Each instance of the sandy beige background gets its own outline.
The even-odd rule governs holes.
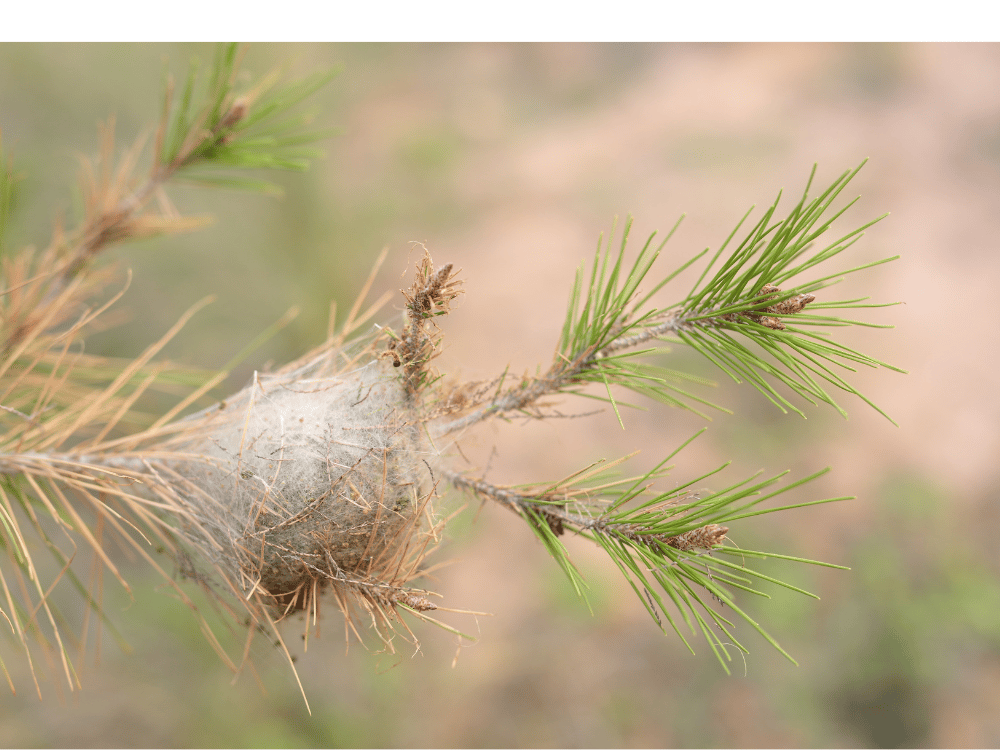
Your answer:
[[[793,667],[743,626],[752,654],[725,677],[701,639],[692,657],[674,636],[663,637],[602,555],[571,541],[570,549],[593,589],[591,616],[527,529],[499,509],[472,507],[453,524],[443,556],[457,559],[437,584],[449,603],[495,616],[449,620],[481,638],[458,652],[453,636],[421,627],[422,654],[392,658],[344,648],[342,626],[332,616],[297,663],[314,710],[309,718],[281,657],[262,648],[257,660],[261,686],[247,673],[233,687],[182,605],[163,595],[136,564],[134,604],[108,587],[109,612],[134,650],[126,656],[109,637],[81,666],[85,691],[71,695],[48,681],[38,702],[22,659],[7,645],[2,653],[19,694],[0,698],[0,744],[100,746],[453,746],[995,746],[1000,740],[1000,588],[997,578],[998,326],[990,305],[1000,272],[1000,48],[992,45],[432,45],[266,46],[250,48],[245,68],[259,74],[282,62],[299,74],[342,62],[342,75],[316,100],[320,121],[342,128],[312,172],[282,177],[283,199],[177,190],[178,206],[218,218],[204,233],[118,250],[136,278],[124,302],[132,321],[92,345],[96,350],[133,355],[206,293],[220,300],[191,324],[169,354],[191,364],[219,367],[292,304],[302,307],[301,318],[233,374],[235,388],[266,362],[292,359],[322,336],[329,298],[348,304],[380,248],[391,249],[379,288],[398,289],[417,254],[409,242],[424,241],[437,260],[462,266],[468,295],[447,323],[442,369],[474,379],[549,361],[574,270],[618,215],[634,214],[633,244],[687,216],[660,263],[663,274],[704,246],[717,247],[750,204],[767,205],[782,187],[797,198],[815,161],[820,184],[871,158],[846,193],[864,196],[839,225],[844,231],[890,211],[843,259],[843,268],[898,254],[901,260],[846,280],[835,295],[906,303],[864,315],[896,330],[848,329],[844,341],[910,372],[862,371],[853,380],[900,425],[895,427],[855,398],[841,399],[851,418],[807,406],[808,420],[780,413],[749,387],[728,383],[690,353],[678,351],[673,362],[720,382],[709,396],[737,413],[715,417],[707,434],[677,460],[678,482],[733,459],[732,480],[758,469],[801,476],[828,465],[834,470],[797,499],[857,494],[857,501],[793,512],[731,530],[737,543],[851,565],[852,573],[775,566],[767,569],[820,594],[820,602],[780,593],[750,610],[801,664]],[[163,58],[179,73],[189,55],[211,56],[208,46],[0,46],[0,122],[4,146],[27,177],[11,244],[45,243],[53,215],[71,208],[75,152],[94,152],[94,122],[115,112],[123,146],[154,122]],[[705,423],[689,414],[656,408],[626,413],[624,433],[610,412],[584,420],[485,429],[462,442],[469,456],[498,482],[555,479],[593,460],[643,449],[635,468],[649,466]]]

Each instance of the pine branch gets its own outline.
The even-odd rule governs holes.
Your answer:
[[[309,145],[326,135],[290,110],[332,78],[328,72],[291,85],[277,85],[274,78],[242,94],[234,88],[239,51],[235,45],[221,46],[201,93],[194,65],[180,104],[172,115],[169,81],[152,164],[145,179],[135,178],[144,147],[141,139],[116,161],[114,123],[102,128],[100,158],[82,164],[83,221],[69,232],[58,225],[46,250],[4,251],[0,280],[0,544],[8,560],[0,570],[0,619],[8,623],[35,673],[31,642],[54,648],[69,687],[80,687],[68,650],[75,640],[50,595],[61,581],[71,582],[102,622],[107,619],[93,588],[100,579],[80,582],[70,564],[82,550],[93,553],[96,572],[106,567],[127,592],[129,583],[105,550],[112,538],[147,561],[199,617],[205,634],[224,662],[237,669],[190,598],[152,556],[150,544],[173,557],[180,572],[215,593],[217,602],[238,620],[224,596],[233,589],[225,574],[207,574],[191,560],[188,531],[213,522],[200,505],[190,503],[172,467],[180,459],[177,449],[207,426],[197,419],[177,422],[174,418],[220,382],[225,373],[206,373],[156,360],[164,346],[208,299],[196,305],[169,331],[133,361],[84,354],[84,337],[110,323],[108,310],[124,294],[124,287],[108,298],[105,290],[116,274],[92,261],[111,244],[197,228],[206,220],[179,216],[163,189],[180,178],[233,174],[244,169],[302,169],[316,153]],[[0,153],[0,242],[16,197],[14,169]],[[44,583],[33,560],[33,536],[52,554],[59,573]],[[145,414],[142,400],[155,388],[177,401],[166,414]],[[402,577],[387,599],[421,613],[419,591],[411,591]],[[253,623],[274,623],[272,612],[253,603],[250,607]],[[328,344],[344,344],[344,338],[332,336]],[[354,322],[368,314],[353,310]],[[259,181],[239,185],[260,189]]]
[[[219,45],[204,90],[199,90],[199,61],[192,61],[180,101],[173,107],[173,81],[167,76],[162,117],[156,133],[154,160],[147,179],[139,184],[132,184],[131,177],[141,149],[141,141],[124,156],[113,179],[109,179],[114,143],[113,122],[104,132],[101,176],[90,170],[85,185],[87,215],[84,224],[74,235],[76,241],[62,252],[69,258],[64,276],[72,276],[97,253],[111,243],[150,237],[168,231],[188,231],[202,225],[204,220],[183,220],[169,210],[158,215],[143,215],[141,211],[165,184],[179,178],[210,185],[257,191],[277,190],[271,183],[234,174],[233,170],[263,169],[303,170],[321,153],[309,145],[331,136],[334,130],[311,130],[309,116],[289,115],[291,109],[332,80],[337,71],[331,71],[276,88],[276,76],[266,79],[254,90],[238,95],[234,84],[242,52],[237,44]]]
[[[776,390],[771,381],[782,383],[810,403],[825,402],[846,415],[821,382],[856,395],[887,417],[836,370],[855,372],[855,365],[902,370],[836,342],[826,334],[806,330],[804,326],[837,327],[867,324],[815,312],[859,307],[856,300],[817,303],[817,293],[846,275],[894,260],[897,256],[783,288],[777,286],[830,260],[854,243],[878,218],[810,254],[812,246],[851,205],[833,213],[830,206],[861,167],[843,174],[817,198],[809,200],[812,175],[800,200],[782,221],[773,221],[781,195],[712,276],[707,276],[747,217],[743,218],[707,265],[692,290],[679,302],[662,309],[648,305],[661,289],[708,252],[704,250],[642,294],[639,289],[677,225],[654,250],[652,234],[630,267],[624,261],[632,219],[626,223],[617,255],[599,241],[586,287],[582,268],[578,271],[554,361],[541,377],[525,377],[485,404],[444,426],[443,433],[453,433],[484,420],[519,413],[538,418],[545,416],[540,400],[554,394],[576,394],[604,400],[619,412],[612,385],[700,414],[692,402],[727,411],[676,385],[680,374],[651,366],[640,359],[670,351],[655,344],[660,341],[676,341],[690,346],[737,382],[748,381],[781,409],[804,413]],[[581,386],[594,382],[605,386],[606,397],[582,392]]]
[[[251,90],[237,95],[234,84],[242,51],[238,44],[219,46],[204,91],[198,96],[198,61],[192,63],[180,98],[171,116],[174,83],[168,76],[162,118],[156,141],[156,163],[153,176],[162,180],[178,174],[188,180],[208,185],[223,186],[258,191],[279,189],[271,183],[234,176],[231,169],[305,170],[320,153],[311,145],[334,134],[332,129],[312,129],[310,115],[293,114],[293,108],[325,86],[338,74],[335,70],[318,73],[296,82],[276,87],[277,76],[271,75]],[[203,103],[191,104],[196,98]]]
[[[664,596],[676,607],[693,634],[697,623],[727,672],[727,643],[747,652],[734,635],[732,623],[708,605],[698,591],[706,592],[712,599],[732,609],[789,660],[795,660],[735,603],[730,588],[767,598],[766,594],[754,587],[753,579],[775,584],[817,599],[813,594],[746,566],[746,557],[776,557],[772,554],[726,546],[728,524],[752,516],[852,498],[840,497],[758,509],[761,504],[811,481],[829,471],[824,470],[791,484],[773,488],[787,472],[760,481],[758,473],[717,492],[705,493],[694,488],[721,471],[726,465],[665,492],[655,492],[652,487],[671,470],[666,464],[695,438],[690,439],[645,475],[618,479],[612,472],[625,458],[606,466],[593,465],[555,484],[513,488],[496,486],[449,470],[443,475],[453,486],[509,509],[526,521],[583,598],[587,587],[560,538],[569,531],[600,546],[608,553],[662,631],[664,619],[691,650],[691,646],[666,604]],[[828,563],[777,555],[780,559],[843,569]],[[716,553],[740,558],[739,564],[717,557]]]
[[[79,228],[67,234],[58,227],[48,248],[38,255],[27,249],[11,259],[4,273],[4,294],[0,296],[0,340],[4,357],[0,364],[0,379],[14,367],[20,374],[2,394],[5,405],[18,408],[16,389],[25,394],[49,393],[48,399],[65,395],[70,404],[79,403],[79,395],[68,390],[70,381],[103,368],[108,374],[121,372],[121,363],[71,355],[70,349],[112,302],[94,311],[85,307],[113,277],[106,269],[92,269],[89,261],[110,244],[149,237],[165,232],[187,231],[204,225],[205,220],[178,216],[163,193],[163,186],[199,167],[221,165],[303,169],[306,157],[317,153],[301,147],[329,134],[309,129],[302,115],[289,115],[289,110],[332,78],[333,71],[280,87],[272,78],[247,94],[237,95],[234,85],[240,49],[235,45],[219,46],[205,91],[197,93],[198,65],[193,62],[182,100],[171,117],[171,86],[168,80],[162,119],[157,136],[156,157],[146,180],[136,183],[133,177],[142,149],[141,140],[114,165],[114,125],[101,129],[101,156],[96,164],[83,164],[84,220]],[[13,197],[12,167],[0,181],[0,220],[4,220]],[[178,376],[177,368],[161,369],[155,385]],[[154,195],[159,199],[159,213],[144,210]],[[140,368],[126,384],[150,375]],[[54,404],[42,400],[35,409],[43,412]],[[61,388],[48,387],[59,378],[65,378]],[[123,419],[133,420],[135,412],[125,409]],[[97,381],[88,381],[82,388],[92,389]],[[194,373],[194,378],[205,381],[204,373]]]

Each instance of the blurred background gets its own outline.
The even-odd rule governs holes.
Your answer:
[[[830,296],[906,304],[860,313],[897,330],[850,329],[844,343],[910,371],[860,371],[852,381],[899,424],[898,429],[857,399],[842,399],[850,418],[802,404],[809,419],[782,414],[750,387],[726,382],[707,363],[680,349],[663,362],[716,379],[719,387],[698,392],[736,412],[714,417],[706,434],[678,457],[672,478],[681,483],[732,459],[724,486],[759,469],[800,477],[829,465],[834,471],[793,495],[797,501],[852,494],[858,499],[749,520],[730,529],[737,544],[851,566],[851,572],[764,562],[760,569],[820,594],[821,602],[772,588],[770,601],[740,601],[800,663],[794,667],[743,624],[737,630],[752,653],[726,676],[699,635],[693,657],[673,634],[663,636],[605,556],[572,538],[566,544],[591,587],[589,611],[524,524],[504,510],[472,503],[450,526],[438,559],[454,559],[433,584],[450,606],[494,613],[492,617],[444,616],[480,640],[460,648],[453,635],[420,625],[421,653],[377,654],[377,642],[346,646],[341,618],[332,611],[296,662],[314,713],[309,716],[282,654],[260,645],[252,672],[235,681],[207,645],[190,613],[138,561],[121,560],[132,576],[133,602],[107,578],[105,604],[130,652],[109,636],[79,664],[84,691],[68,693],[58,677],[42,680],[39,701],[26,664],[8,640],[2,657],[19,692],[0,697],[0,746],[872,746],[997,746],[1000,742],[1000,604],[997,321],[989,307],[1000,272],[1000,47],[993,45],[556,45],[262,45],[250,47],[243,68],[258,77],[281,65],[294,77],[337,64],[343,73],[313,101],[318,124],[339,127],[322,160],[305,174],[279,175],[281,198],[178,187],[170,193],[182,211],[215,216],[214,225],[197,233],[117,248],[114,256],[134,271],[125,324],[87,344],[91,351],[135,356],[206,293],[218,296],[172,343],[168,356],[192,366],[220,367],[293,305],[301,315],[233,373],[229,389],[242,388],[254,370],[291,360],[324,338],[330,299],[346,311],[383,246],[390,252],[374,293],[402,288],[424,242],[438,262],[462,267],[467,293],[446,322],[441,370],[465,378],[486,378],[549,363],[575,269],[619,217],[634,214],[633,247],[688,214],[659,263],[664,275],[706,245],[717,248],[750,205],[767,206],[783,187],[791,207],[816,161],[819,187],[871,157],[845,194],[864,196],[837,228],[846,231],[890,211],[831,271],[899,254],[900,260],[848,278]],[[122,147],[151,132],[159,112],[164,66],[181,77],[192,55],[209,63],[213,49],[202,45],[31,45],[0,45],[0,125],[5,149],[24,178],[9,245],[47,244],[54,219],[75,223],[77,157],[97,152],[96,124],[114,114]],[[688,412],[624,411],[625,431],[610,411],[582,420],[492,426],[462,440],[462,452],[495,483],[554,480],[595,460],[643,449],[632,469],[647,469],[706,423]],[[71,608],[75,591],[56,591]]]

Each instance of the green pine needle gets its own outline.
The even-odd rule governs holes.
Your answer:
[[[813,246],[858,199],[835,211],[831,207],[863,164],[844,173],[817,197],[809,199],[815,166],[801,198],[783,219],[776,218],[781,194],[732,251],[726,251],[752,212],[748,211],[712,257],[689,293],[679,302],[661,309],[650,306],[653,295],[682,271],[706,255],[705,249],[654,285],[651,292],[640,294],[639,289],[678,223],[655,249],[652,234],[631,264],[625,262],[625,251],[633,220],[627,219],[617,252],[611,249],[614,227],[606,242],[601,236],[585,286],[583,267],[576,275],[557,351],[559,360],[574,364],[575,369],[560,381],[559,391],[584,394],[574,386],[586,382],[603,383],[620,422],[621,418],[611,385],[705,416],[694,404],[698,403],[723,411],[728,411],[670,383],[663,372],[635,360],[663,351],[652,345],[656,340],[676,341],[692,347],[737,383],[748,382],[782,411],[806,414],[777,389],[780,384],[809,404],[825,403],[847,416],[831,393],[831,388],[857,396],[893,421],[835,370],[855,372],[854,365],[902,370],[804,327],[823,330],[853,326],[892,327],[825,314],[831,311],[892,305],[868,303],[866,298],[837,301],[816,299],[814,294],[848,275],[894,260],[896,256],[795,283],[785,290],[778,287],[830,261],[856,242],[881,216],[817,249]],[[800,295],[812,295],[793,313],[774,312],[774,307],[800,299]]]
[[[11,215],[15,205],[16,188],[19,178],[14,171],[13,162],[8,159],[3,150],[2,133],[0,133],[0,257],[5,253],[5,238]]]
[[[280,190],[270,181],[230,175],[231,170],[305,170],[321,153],[313,145],[337,133],[332,129],[315,129],[310,115],[292,111],[296,106],[326,85],[337,75],[337,70],[321,72],[298,81],[276,86],[272,78],[243,93],[236,91],[235,82],[240,54],[236,44],[218,46],[211,69],[202,77],[199,61],[192,61],[180,96],[170,112],[170,87],[168,82],[164,116],[167,126],[157,158],[163,168],[177,171],[183,179],[198,183],[257,192],[275,192]]]
[[[788,471],[764,479],[759,472],[712,493],[693,489],[724,469],[725,465],[662,493],[651,487],[669,472],[667,462],[701,433],[697,434],[648,472],[637,477],[620,477],[617,468],[626,459],[590,465],[558,483],[519,487],[515,495],[506,490],[503,501],[518,512],[530,525],[582,598],[586,586],[559,537],[566,529],[595,543],[607,552],[652,618],[665,633],[668,625],[693,652],[692,646],[672,614],[678,612],[691,634],[703,633],[725,669],[725,646],[729,643],[746,652],[734,637],[735,624],[707,603],[701,591],[736,614],[788,659],[795,660],[734,601],[733,592],[738,591],[768,599],[767,593],[756,587],[757,581],[775,585],[812,598],[819,598],[809,591],[749,567],[747,560],[773,558],[789,562],[847,569],[837,565],[802,558],[722,545],[730,524],[749,517],[849,499],[841,497],[764,507],[760,506],[827,473],[826,469],[788,484],[779,484]]]

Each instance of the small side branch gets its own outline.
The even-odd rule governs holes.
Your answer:
[[[563,391],[567,388],[585,382],[584,376],[602,367],[602,360],[616,353],[635,348],[695,325],[685,320],[678,313],[673,313],[664,321],[641,329],[629,335],[617,337],[600,349],[589,348],[579,352],[571,361],[560,355],[544,375],[536,378],[525,378],[517,385],[498,395],[487,404],[443,426],[443,435],[462,430],[492,417],[517,412],[525,412],[538,404],[540,399]]]
[[[626,326],[621,321],[616,327],[622,332],[597,350],[592,346],[577,353],[573,360],[560,355],[544,375],[536,378],[524,378],[519,384],[496,396],[493,400],[469,413],[444,425],[443,434],[453,433],[495,416],[532,410],[543,397],[564,391],[568,388],[597,379],[603,370],[606,380],[630,387],[635,383],[640,391],[656,378],[637,378],[635,373],[610,368],[606,360],[672,335],[694,333],[701,329],[725,326],[736,329],[749,323],[777,331],[785,331],[785,325],[777,316],[786,316],[800,312],[816,297],[810,293],[782,297],[782,290],[769,283],[764,285],[757,295],[742,302],[743,309],[733,312],[723,312],[724,308],[703,312],[677,311],[662,314],[662,321],[650,324],[657,316],[650,318],[642,327]],[[767,301],[773,303],[762,308]],[[761,335],[759,329],[752,334]]]
[[[577,533],[592,533],[627,541],[658,551],[664,546],[683,551],[691,551],[697,549],[710,549],[722,543],[730,529],[714,523],[710,523],[680,534],[673,535],[649,531],[650,525],[635,523],[615,523],[602,515],[594,516],[573,513],[566,510],[567,498],[540,496],[521,493],[468,477],[453,471],[444,471],[444,478],[455,487],[493,501],[522,516],[543,521],[555,536],[562,536],[567,528]]]

